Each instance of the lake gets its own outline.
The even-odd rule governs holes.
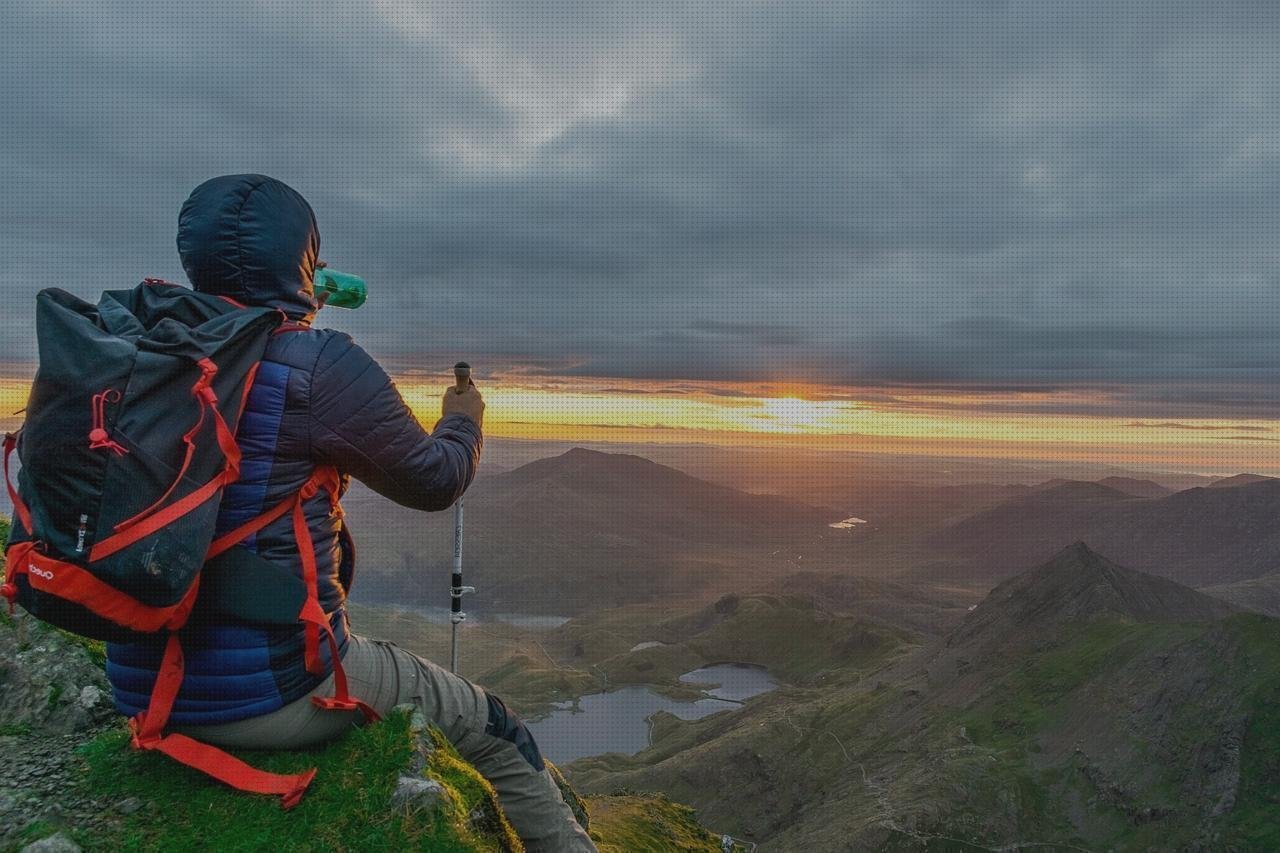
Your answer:
[[[612,752],[635,754],[650,745],[650,716],[659,711],[666,711],[682,719],[692,720],[739,707],[742,701],[775,689],[777,685],[764,668],[739,664],[716,664],[680,675],[681,682],[696,685],[707,685],[706,697],[695,700],[677,700],[662,696],[646,686],[630,685],[611,692],[586,695],[580,698],[576,710],[566,702],[541,720],[526,722],[543,754],[554,762],[567,763],[577,759]]]

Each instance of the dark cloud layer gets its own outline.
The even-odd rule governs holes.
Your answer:
[[[1177,411],[1185,384],[1277,384],[1280,254],[1274,247],[1280,221],[1280,5],[1272,3],[976,2],[823,3],[481,3],[350,2],[169,4],[156,2],[27,3],[8,3],[0,43],[7,111],[0,128],[1,242],[6,308],[0,327],[0,362],[32,358],[30,295],[52,283],[86,294],[149,274],[180,275],[172,240],[177,208],[192,185],[219,172],[261,170],[292,183],[312,200],[321,222],[324,258],[369,277],[374,296],[366,311],[337,318],[382,356],[433,365],[453,352],[584,375],[731,380],[792,377],[837,383],[1008,386],[1127,385]],[[1252,402],[1223,394],[1224,408]]]

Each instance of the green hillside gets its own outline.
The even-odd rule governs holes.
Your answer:
[[[323,750],[241,755],[255,765],[277,772],[295,772],[314,765],[320,772],[299,806],[284,812],[275,799],[239,794],[157,754],[132,752],[124,724],[106,707],[102,647],[19,614],[0,614],[0,747],[9,765],[0,784],[0,850],[17,850],[31,842],[58,835],[87,850],[136,851],[196,849],[298,851],[518,851],[522,849],[487,782],[434,730],[411,718],[408,707],[379,724],[359,729]],[[719,838],[700,826],[692,809],[658,795],[629,794],[580,798],[563,782],[568,799],[603,851],[721,851]],[[403,777],[434,781],[431,792],[400,804],[395,801]],[[0,519],[0,540],[7,535],[8,524]],[[96,690],[89,705],[81,690]]]
[[[759,699],[733,716],[686,723],[666,718],[655,729],[655,745],[637,757],[606,756],[574,763],[570,777],[585,791],[608,791],[624,785],[657,790],[694,805],[711,824],[778,849],[1000,849],[1044,845],[1091,850],[1204,849],[1280,849],[1280,620],[1221,611],[1220,604],[1186,588],[1113,566],[1085,549],[999,588],[950,636],[906,661],[828,689],[783,690]]]
[[[130,751],[127,732],[120,726],[100,735],[79,749],[79,777],[74,784],[98,799],[118,804],[111,820],[93,828],[71,825],[55,817],[36,820],[11,839],[12,848],[59,832],[89,850],[135,851],[209,849],[224,851],[402,851],[415,850],[439,853],[522,850],[489,785],[434,729],[416,729],[407,711],[390,716],[385,722],[358,730],[328,748],[312,752],[244,755],[257,765],[277,772],[295,772],[313,765],[320,770],[303,802],[287,812],[273,799],[236,793],[158,755]],[[720,851],[719,838],[700,826],[692,810],[656,794],[590,797],[580,802],[595,841],[606,851],[680,850]],[[403,804],[395,804],[398,780],[407,774],[439,783],[435,791]]]

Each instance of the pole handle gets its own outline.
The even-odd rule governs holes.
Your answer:
[[[472,383],[471,376],[471,368],[469,364],[465,362],[459,362],[454,366],[455,386],[455,391],[460,394],[465,393],[468,388]]]

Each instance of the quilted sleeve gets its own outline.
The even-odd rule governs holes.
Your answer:
[[[310,393],[311,449],[316,462],[335,466],[340,471],[350,474],[384,496],[407,507],[430,511],[447,509],[463,494],[476,473],[483,440],[479,426],[469,416],[454,414],[440,420],[430,434],[423,429],[385,371],[348,336],[336,334],[323,346],[312,376]]]

